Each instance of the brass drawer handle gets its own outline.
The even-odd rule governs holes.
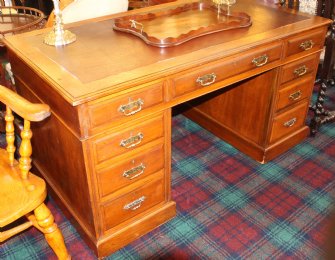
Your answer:
[[[127,204],[122,208],[125,210],[131,210],[133,211],[141,207],[142,203],[145,201],[146,197],[144,196],[141,197]]]
[[[138,133],[138,134],[134,136],[130,136],[129,138],[125,139],[124,139],[120,142],[120,146],[122,147],[129,148],[135,147],[136,145],[140,144],[142,140],[144,137],[142,133]]]
[[[297,119],[295,118],[293,118],[288,121],[284,123],[284,126],[289,128],[290,127],[291,127],[296,123]]]
[[[260,67],[264,65],[268,62],[268,57],[265,53],[264,55],[262,55],[253,59],[252,62],[256,67]]]
[[[145,166],[142,162],[141,164],[128,170],[124,171],[123,176],[124,177],[130,180],[131,180],[138,177],[139,176],[143,174],[146,167]]]
[[[298,77],[305,75],[307,73],[308,69],[305,65],[304,65],[300,67],[296,69],[295,69],[293,73]]]
[[[299,90],[289,95],[289,99],[291,100],[295,100],[293,101],[300,99],[300,98],[302,94],[301,90]]]
[[[311,40],[307,40],[307,41],[302,42],[299,46],[301,49],[305,51],[305,50],[309,50],[309,49],[313,48],[314,44],[315,43]]]
[[[214,83],[216,79],[216,74],[214,73],[210,73],[212,74],[207,74],[203,76],[197,78],[196,82],[199,83],[200,83],[201,86],[206,86],[210,85]]]
[[[118,108],[118,111],[122,113],[126,116],[129,116],[134,114],[142,110],[142,106],[144,105],[144,101],[143,100],[139,98],[138,100],[134,101],[133,102],[130,98],[128,104],[122,105]]]

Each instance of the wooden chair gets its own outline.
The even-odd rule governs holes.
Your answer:
[[[6,137],[7,145],[6,149],[0,149],[0,226],[1,230],[0,235],[0,243],[28,228],[34,226],[44,234],[47,242],[53,250],[59,259],[71,259],[67,251],[61,231],[54,222],[54,218],[47,206],[43,203],[47,194],[45,181],[30,172],[32,151],[31,142],[32,132],[30,128],[31,121],[37,122],[45,119],[50,115],[49,106],[45,104],[33,104],[21,97],[10,89],[0,85],[0,102],[6,105],[6,113],[5,117],[6,125]],[[23,128],[21,132],[21,143],[19,149],[19,159],[15,160],[15,140],[14,113],[20,116],[23,121]]]
[[[311,135],[314,136],[318,131],[320,126],[325,123],[335,120],[335,111],[330,111],[325,108],[324,103],[326,99],[326,92],[327,88],[334,85],[334,76],[335,54],[335,9],[334,0],[317,0],[316,5],[314,10],[308,6],[304,5],[305,0],[282,0],[281,4],[293,9],[310,13],[313,13],[320,16],[334,20],[330,27],[325,42],[324,52],[320,61],[316,78],[316,85],[319,86],[317,92],[317,97],[315,103],[310,106],[310,109],[313,113],[310,123]]]

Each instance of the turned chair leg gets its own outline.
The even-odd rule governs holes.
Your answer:
[[[34,211],[35,216],[38,226],[37,228],[43,232],[45,236],[46,240],[49,245],[53,250],[59,259],[71,259],[71,257],[68,253],[65,245],[63,236],[60,230],[54,221],[54,218],[51,212],[47,206],[43,203],[37,208]]]

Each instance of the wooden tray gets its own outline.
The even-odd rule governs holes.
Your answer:
[[[195,3],[185,4],[174,9],[159,11],[154,13],[150,13],[135,15],[131,15],[115,19],[113,27],[114,30],[120,31],[133,34],[139,37],[148,44],[159,47],[167,47],[174,46],[204,35],[226,30],[248,27],[252,24],[250,16],[242,12],[230,12],[229,16],[224,8],[220,8],[220,15],[218,15],[217,7],[212,4],[205,2],[193,2]]]

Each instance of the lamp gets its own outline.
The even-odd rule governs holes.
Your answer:
[[[75,41],[76,39],[76,35],[71,32],[67,30],[64,30],[63,25],[62,17],[62,13],[59,6],[59,0],[53,0],[54,10],[54,15],[55,17],[53,26],[53,30],[51,31],[45,36],[44,41],[45,44],[56,46],[61,46],[69,44]]]

